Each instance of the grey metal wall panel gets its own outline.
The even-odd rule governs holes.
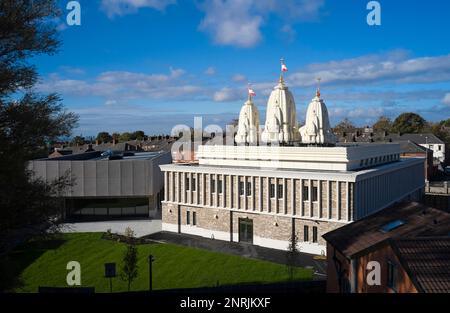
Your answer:
[[[108,168],[109,170],[108,162],[101,162],[99,161],[95,163],[97,163],[96,170],[96,186],[97,196],[108,196],[109,194],[109,189]]]
[[[96,164],[99,162],[93,161],[85,161],[84,164],[84,195],[87,196],[95,196],[97,195],[96,188]]]
[[[112,162],[107,162],[108,164],[108,174],[109,172],[108,179],[109,195],[112,196],[120,196],[121,194],[121,162],[114,161]]]
[[[171,153],[164,153],[152,159],[118,160],[111,161],[103,160],[37,160],[29,162],[28,168],[33,171],[35,176],[43,179],[49,182],[63,175],[67,171],[69,171],[74,182],[73,186],[67,190],[66,196],[78,197],[97,196],[101,197],[118,196],[150,196],[156,194],[164,187],[164,177],[158,165],[171,163]]]
[[[121,181],[120,188],[121,186],[121,195],[133,195],[133,162],[125,161],[120,161]]]
[[[74,184],[72,188],[72,196],[84,196],[84,162],[82,161],[71,161],[72,173],[72,177],[74,180]],[[59,162],[57,161],[51,161],[47,162],[45,163]]]
[[[146,191],[146,180],[151,180],[151,178],[146,176],[145,173],[145,165],[146,161],[140,160],[139,161],[133,162],[133,183],[134,181],[133,190],[134,194],[151,194],[147,192]]]

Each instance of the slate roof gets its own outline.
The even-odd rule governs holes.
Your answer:
[[[419,288],[421,292],[432,293],[448,293],[450,290],[450,237],[438,237],[434,238],[421,238],[392,240],[391,245],[399,260],[403,267],[414,282],[415,286]]]
[[[358,256],[368,249],[384,243],[391,239],[399,239],[438,236],[448,236],[450,229],[450,214],[415,202],[403,202],[380,211],[353,223],[349,224],[327,233],[323,237],[326,241],[348,258],[352,258]],[[391,222],[401,220],[404,224],[390,231],[385,232],[380,229]]]
[[[417,144],[443,144],[445,143],[433,134],[431,133],[425,133],[423,134],[404,134],[400,136],[399,140],[406,140],[411,141]]]

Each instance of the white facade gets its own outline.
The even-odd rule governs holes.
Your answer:
[[[420,144],[420,146],[422,146],[433,151],[433,158],[439,160],[439,162],[445,162],[445,144]]]

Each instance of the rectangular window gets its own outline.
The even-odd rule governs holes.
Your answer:
[[[313,185],[312,190],[312,201],[314,202],[318,201],[318,187],[314,187]]]
[[[318,241],[318,228],[315,226],[314,225],[312,229],[313,231],[313,243],[317,243]]]
[[[195,226],[196,224],[196,212],[193,212],[192,215],[192,225]]]
[[[240,181],[239,182],[239,194],[240,196],[244,195],[244,182]]]
[[[442,150],[442,146],[440,144],[438,147],[439,152],[440,151]]]
[[[309,226],[305,225],[304,228],[304,242],[308,242],[309,240]]]
[[[278,186],[277,184],[277,195],[279,199],[282,199],[284,197],[283,190],[283,185],[279,184]]]
[[[185,187],[186,191],[189,191],[190,189],[190,181],[189,177],[186,177],[185,180]]]
[[[251,196],[252,194],[252,184],[251,182],[247,182],[246,185],[246,192],[247,196]]]
[[[307,186],[303,186],[302,191],[302,196],[304,201],[308,201],[309,199],[309,187]]]
[[[215,179],[213,178],[211,178],[210,183],[210,187],[211,193],[215,193],[216,192],[215,185]]]
[[[190,225],[190,211],[187,211],[186,214],[186,224],[189,225]]]
[[[220,179],[218,181],[218,193],[221,194],[222,194],[223,190],[223,181],[224,180]]]
[[[192,178],[192,191],[194,191],[195,193],[196,189],[196,179],[194,178]]]
[[[275,196],[275,185],[272,183],[270,183],[270,187],[269,194],[270,198],[274,198]]]
[[[397,272],[397,268],[396,265],[389,261],[387,263],[388,276],[387,283],[388,287],[396,291]]]

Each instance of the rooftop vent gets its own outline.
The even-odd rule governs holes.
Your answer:
[[[396,220],[384,225],[381,229],[381,231],[385,233],[389,232],[405,224],[405,222],[401,220]]]

